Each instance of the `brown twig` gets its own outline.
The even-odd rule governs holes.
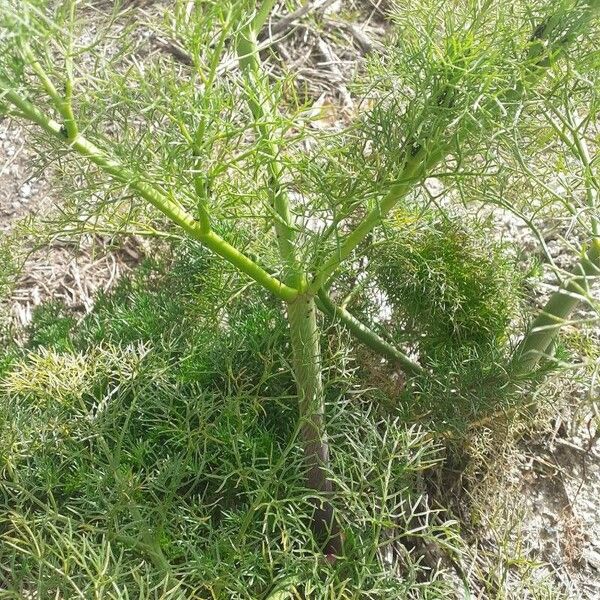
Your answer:
[[[278,20],[277,22],[270,24],[265,28],[264,33],[268,33],[268,38],[287,31],[292,25],[305,16],[319,10],[324,10],[336,0],[318,0],[312,1],[308,0],[301,7]]]

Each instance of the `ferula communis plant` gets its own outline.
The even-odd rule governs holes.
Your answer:
[[[571,100],[562,93],[570,84],[594,97],[587,124],[593,120],[595,105],[594,20],[600,9],[600,0],[559,0],[540,3],[423,2],[407,11],[398,6],[393,14],[398,36],[386,55],[373,59],[367,78],[374,107],[332,139],[307,129],[307,116],[295,98],[285,98],[291,82],[271,80],[262,63],[259,36],[267,28],[276,0],[176,1],[163,26],[186,48],[188,66],[163,57],[141,61],[123,25],[119,38],[109,34],[118,17],[116,13],[101,21],[89,5],[75,0],[0,0],[0,112],[34,126],[43,158],[60,163],[67,186],[79,199],[80,230],[117,223],[121,231],[145,229],[150,235],[173,224],[280,299],[287,312],[308,485],[315,493],[313,528],[326,553],[341,554],[343,534],[333,507],[324,408],[318,309],[334,317],[370,349],[398,365],[408,376],[428,377],[427,357],[412,358],[334,301],[329,292],[342,269],[363,253],[364,245],[395,208],[431,176],[442,174],[464,192],[469,186],[469,165],[481,175],[494,146],[498,163],[510,149],[510,161],[523,153],[517,137],[528,113],[547,116],[551,132],[580,163],[584,193],[559,198],[575,216],[586,237],[580,263],[529,328],[515,354],[516,371],[527,376],[548,351],[557,332],[587,291],[588,280],[600,270],[600,242],[597,211],[599,180],[580,122],[569,113]],[[149,204],[168,219],[157,227],[143,210]],[[223,224],[232,218],[243,242],[237,246]],[[507,194],[502,204],[530,219]],[[66,205],[63,212],[75,223],[78,215]],[[525,160],[515,160],[515,171],[528,168]],[[95,20],[89,31],[83,29],[84,20]],[[272,232],[272,240],[264,239],[265,228]],[[301,144],[310,137],[312,151]]]

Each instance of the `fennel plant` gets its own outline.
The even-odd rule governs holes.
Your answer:
[[[339,321],[361,342],[414,378],[435,378],[435,364],[425,355],[412,355],[335,300],[336,281],[366,253],[371,239],[394,213],[431,176],[446,177],[448,189],[469,187],[469,168],[481,175],[490,164],[490,146],[501,156],[534,109],[545,102],[553,133],[578,157],[583,173],[584,199],[573,194],[574,209],[585,236],[580,262],[531,325],[513,355],[514,376],[529,376],[549,350],[558,331],[587,293],[588,281],[600,270],[600,243],[597,208],[598,174],[580,127],[556,107],[561,86],[594,87],[595,59],[597,0],[551,0],[543,3],[423,2],[412,12],[397,6],[393,18],[398,33],[386,54],[372,59],[365,79],[372,107],[341,132],[318,136],[311,128],[302,100],[289,94],[292,84],[287,78],[273,81],[263,63],[266,48],[259,35],[266,31],[277,0],[176,1],[161,27],[187,49],[190,66],[163,57],[145,64],[128,42],[126,24],[117,38],[110,37],[118,13],[84,32],[84,20],[98,18],[93,9],[81,1],[0,0],[0,112],[31,125],[43,158],[59,166],[64,186],[76,201],[66,201],[62,211],[75,232],[100,230],[190,236],[278,299],[285,308],[300,415],[300,435],[307,485],[313,493],[313,529],[326,554],[341,555],[344,536],[332,499],[321,358],[319,310]],[[163,215],[163,221],[147,210],[149,206]]]

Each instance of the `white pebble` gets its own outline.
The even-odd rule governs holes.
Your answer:
[[[26,183],[23,184],[19,190],[19,193],[20,197],[25,199],[30,197],[32,192],[32,188],[30,184],[26,182]]]

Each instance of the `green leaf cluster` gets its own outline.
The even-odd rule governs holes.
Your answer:
[[[507,341],[511,320],[518,314],[521,282],[516,260],[502,243],[494,241],[490,227],[447,215],[414,215],[412,226],[406,224],[410,217],[400,212],[397,222],[405,235],[399,235],[393,220],[386,239],[370,248],[369,255],[378,285],[386,294],[392,308],[395,324],[403,328],[416,344],[423,359],[435,362],[449,355],[501,346]]]
[[[310,527],[311,491],[306,489],[298,443],[298,413],[292,376],[283,351],[282,316],[255,287],[253,300],[230,291],[245,284],[197,245],[185,244],[160,263],[148,261],[136,275],[119,283],[114,292],[102,295],[91,313],[78,320],[54,303],[36,311],[26,349],[13,352],[3,368],[0,425],[1,484],[0,491],[1,562],[8,593],[27,587],[42,595],[101,595],[108,598],[149,597],[262,598],[284,584],[308,595],[368,593],[384,598],[407,596],[440,598],[451,592],[441,579],[422,583],[423,566],[406,557],[402,559],[403,579],[380,569],[378,550],[382,533],[402,541],[407,530],[458,548],[451,523],[424,525],[417,518],[420,475],[437,462],[437,449],[428,437],[376,409],[368,393],[346,393],[360,382],[348,371],[339,348],[327,354],[326,389],[337,505],[343,508],[347,554],[334,568],[323,559]]]

